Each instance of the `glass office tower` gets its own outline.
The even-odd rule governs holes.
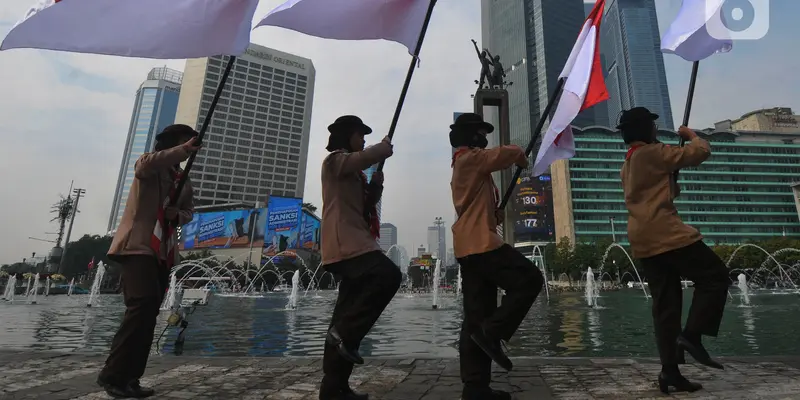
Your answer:
[[[155,135],[166,127],[174,123],[177,109],[182,78],[181,72],[164,67],[159,67],[151,70],[137,92],[125,147],[122,157],[120,169],[107,229],[109,232],[116,230],[123,213],[131,184],[134,178],[134,164],[143,153],[152,151],[155,139]]]

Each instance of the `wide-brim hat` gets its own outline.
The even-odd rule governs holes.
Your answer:
[[[368,126],[358,117],[353,115],[346,115],[338,118],[333,123],[328,126],[328,129],[331,134],[345,133],[358,132],[367,135],[372,133],[372,129]]]
[[[188,125],[180,124],[176,124],[165,127],[163,131],[159,133],[155,136],[156,142],[167,137],[178,137],[182,136],[195,137],[199,136],[199,133]]]
[[[619,123],[616,127],[616,129],[622,129],[633,124],[639,123],[645,121],[654,121],[658,119],[660,115],[653,113],[645,107],[635,107],[628,110],[622,112],[619,119]]]
[[[492,133],[494,130],[494,125],[484,121],[481,115],[474,113],[463,113],[456,118],[454,124],[450,125],[450,129],[454,131],[461,131],[465,130],[476,131],[483,128],[488,133]]]

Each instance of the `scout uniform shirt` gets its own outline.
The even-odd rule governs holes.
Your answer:
[[[460,147],[453,157],[453,173],[451,183],[452,199],[458,219],[452,227],[455,257],[460,258],[470,255],[484,253],[497,249],[505,243],[496,230],[498,223],[495,212],[500,200],[499,193],[490,173],[508,168],[525,155],[523,150],[516,145],[485,149]]]
[[[674,181],[674,172],[685,167],[698,166],[710,156],[710,147],[708,142],[700,138],[695,138],[684,147],[676,147],[658,143],[647,144],[642,142],[632,142],[621,170],[621,176],[626,207],[628,211],[628,237],[634,258],[646,258],[687,246],[702,239],[702,235],[694,228],[683,223],[677,212],[673,202],[679,191]]]

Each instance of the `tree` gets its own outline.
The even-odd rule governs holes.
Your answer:
[[[302,208],[306,209],[310,212],[312,213],[316,213],[317,209],[318,208],[311,203],[304,203],[306,202],[302,203]]]
[[[96,266],[101,261],[108,266],[106,276],[111,277],[118,274],[115,264],[111,264],[107,256],[113,237],[109,236],[91,235],[85,235],[78,240],[68,244],[60,273],[69,279],[77,275],[81,275],[87,272],[89,264],[93,258]]]

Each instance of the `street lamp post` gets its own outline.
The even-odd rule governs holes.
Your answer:
[[[64,244],[64,248],[59,265],[57,272],[60,274],[62,269],[69,245],[71,233],[78,208],[79,201],[82,195],[86,193],[85,189],[79,188],[72,190],[76,197],[73,205],[72,214],[69,227],[67,233]]]

